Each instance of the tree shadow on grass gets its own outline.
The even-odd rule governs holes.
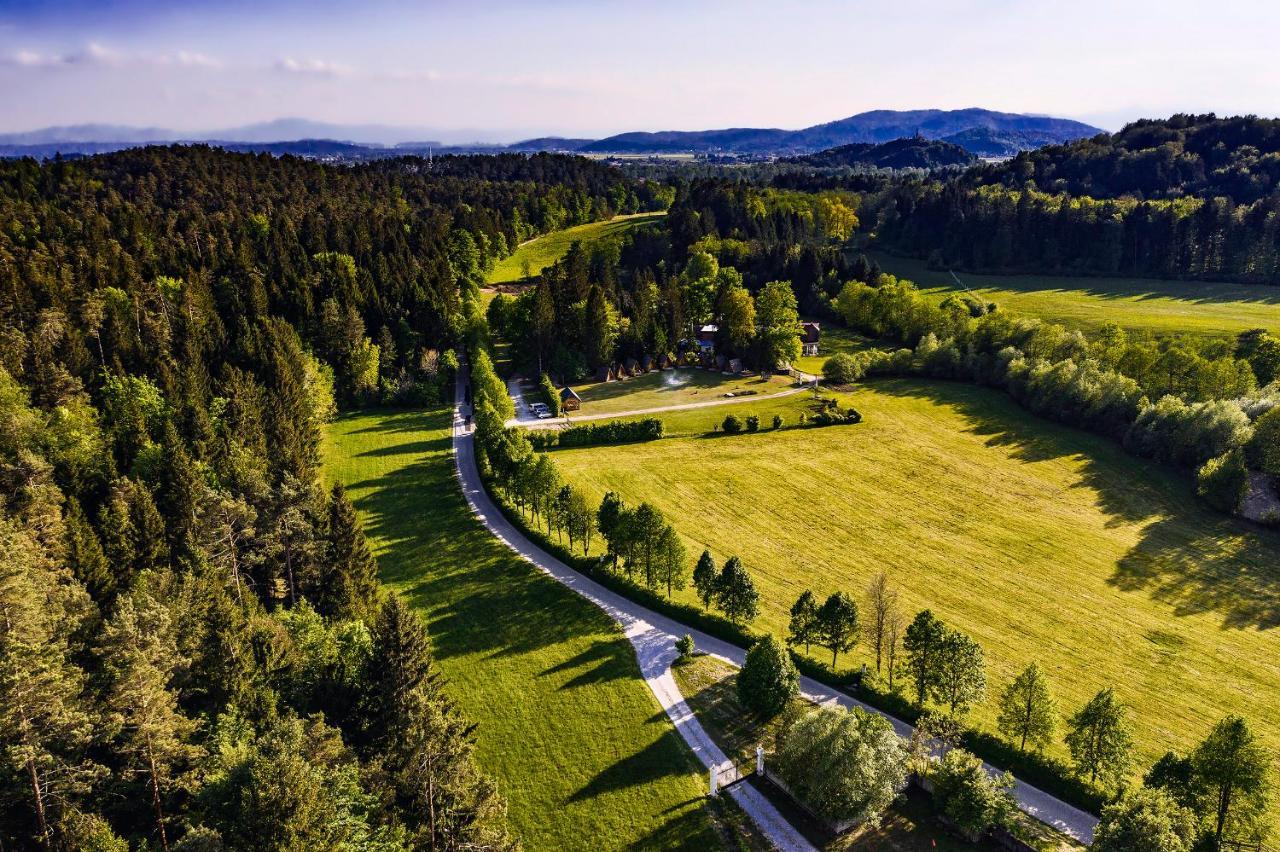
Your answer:
[[[452,459],[442,454],[354,484],[353,489],[368,490],[354,502],[365,515],[366,532],[381,539],[384,549],[378,555],[382,580],[395,584],[410,602],[429,614],[433,645],[437,657],[480,652],[495,655],[533,651],[580,636],[607,633],[612,624],[607,617],[513,554],[472,516],[452,474]],[[625,640],[620,637],[615,644],[629,653]]]
[[[595,641],[588,648],[576,655],[540,672],[539,677],[545,677],[578,669],[583,669],[575,676],[558,687],[563,690],[630,678],[634,673],[634,658],[629,646],[623,647],[616,641]]]
[[[671,814],[680,813],[665,821],[653,832],[628,848],[634,849],[700,849],[733,848],[718,837],[712,825],[709,811],[712,805],[702,797],[677,804],[664,812]],[[733,837],[730,842],[738,840]]]
[[[1155,600],[1171,607],[1175,616],[1219,613],[1223,628],[1271,629],[1280,626],[1280,533],[1211,510],[1193,496],[1191,471],[1175,470],[1133,457],[1114,441],[1051,422],[1021,408],[1001,392],[958,382],[895,380],[874,383],[877,394],[926,399],[950,406],[964,416],[970,433],[985,437],[988,446],[1012,449],[1011,457],[1029,463],[1069,457],[1080,462],[1078,486],[1091,489],[1108,526],[1131,525],[1139,527],[1139,541],[1118,561],[1108,583],[1125,592],[1145,591]]]
[[[680,754],[688,755],[688,751],[673,728],[669,726],[664,732],[642,750],[624,757],[602,771],[569,797],[568,801],[575,802],[587,801],[597,797],[629,788],[647,785],[669,777],[686,777],[691,771],[691,759],[678,759]]]

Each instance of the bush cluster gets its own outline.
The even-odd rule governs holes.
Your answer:
[[[647,418],[639,421],[612,421],[600,424],[586,424],[565,429],[558,433],[558,445],[562,447],[575,447],[627,443],[661,439],[664,433],[664,424],[659,418]]]

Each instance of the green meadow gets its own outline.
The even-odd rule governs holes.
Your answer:
[[[1044,319],[1088,331],[1110,321],[1130,330],[1161,334],[1233,335],[1253,327],[1280,330],[1280,288],[1262,285],[1145,279],[1030,275],[957,274],[964,287],[959,286],[948,271],[931,269],[924,261],[872,252],[869,256],[886,272],[912,281],[939,299],[966,289],[987,301],[995,301],[1002,309],[1038,316]]]
[[[492,285],[518,283],[526,277],[526,264],[529,275],[536,275],[566,255],[574,242],[591,242],[659,221],[665,214],[664,212],[621,215],[609,220],[590,223],[552,232],[522,244],[514,253],[498,262],[488,277],[487,284]]]
[[[615,624],[598,609],[515,556],[473,517],[456,485],[450,448],[450,411],[442,408],[423,412],[372,412],[342,417],[330,427],[325,447],[326,476],[344,483],[361,514],[385,582],[419,609],[427,621],[437,662],[448,679],[447,691],[476,724],[478,760],[508,799],[511,825],[528,849],[669,848],[721,848],[728,806],[707,803],[702,772],[643,681],[632,649]]]
[[[822,597],[841,589],[861,600],[868,581],[883,569],[899,588],[908,617],[925,607],[982,643],[988,664],[988,696],[969,721],[994,731],[995,697],[1017,672],[1034,659],[1049,671],[1064,713],[1070,713],[1102,687],[1113,686],[1133,710],[1140,764],[1147,765],[1169,748],[1189,749],[1227,712],[1244,714],[1273,748],[1280,748],[1280,712],[1272,698],[1280,688],[1280,535],[1216,514],[1195,500],[1189,476],[1133,458],[1114,442],[1036,418],[996,391],[955,383],[895,380],[872,382],[843,397],[866,418],[858,425],[728,436],[704,434],[726,409],[681,413],[670,431],[685,435],[642,444],[555,451],[554,457],[564,477],[596,499],[613,489],[629,502],[650,501],[661,509],[685,538],[692,560],[706,545],[720,562],[735,553],[743,559],[762,595],[762,614],[753,627],[784,635],[791,604],[806,587]],[[769,404],[731,406],[741,416],[778,407],[791,424],[810,400],[801,394]],[[842,666],[870,660],[865,642]],[[678,597],[694,603],[691,589]]]

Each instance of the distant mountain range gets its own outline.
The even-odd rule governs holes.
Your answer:
[[[372,158],[433,151],[440,153],[516,151],[559,151],[601,154],[659,154],[682,153],[759,156],[797,156],[855,143],[876,144],[917,136],[951,142],[978,156],[999,157],[1049,144],[1058,144],[1098,134],[1103,131],[1077,121],[1044,116],[1006,113],[974,108],[958,110],[872,111],[798,130],[747,128],[693,131],[632,132],[599,139],[542,137],[509,144],[444,144],[426,140],[419,130],[379,125],[338,125],[293,118],[203,133],[183,133],[163,129],[97,124],[52,127],[28,132],[0,134],[0,156],[51,156],[55,153],[90,154],[151,143],[202,142],[240,150],[258,150],[314,156]]]
[[[986,137],[1015,139],[1018,134],[1023,134],[1029,147],[1064,142],[1095,135],[1103,131],[1092,126],[1068,119],[997,112],[974,108],[960,110],[872,111],[794,131],[742,128],[702,131],[670,131],[655,133],[625,133],[592,142],[578,150],[586,152],[614,153],[673,152],[761,154],[803,154],[855,143],[878,143],[918,135],[928,139],[948,139],[964,146],[956,137],[975,132],[975,140],[989,147]]]

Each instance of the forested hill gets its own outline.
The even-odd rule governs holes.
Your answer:
[[[663,188],[625,181],[618,172],[583,159],[550,156],[388,161],[360,168],[331,168],[299,160],[186,147],[141,149],[71,162],[0,162],[0,744],[8,758],[0,772],[0,847],[57,849],[454,848],[510,848],[501,796],[472,764],[470,727],[445,696],[419,616],[383,593],[355,511],[341,488],[321,488],[318,457],[322,423],[340,406],[438,401],[456,340],[478,319],[477,286],[496,257],[541,231],[658,204]]]
[[[1280,285],[1280,120],[1177,115],[1165,120],[1135,122],[1120,132],[1022,154],[1002,165],[976,167],[947,181],[898,181],[875,199],[876,232],[883,245],[946,266],[978,271],[1035,272],[1203,279]]]
[[[856,143],[837,147],[803,157],[793,158],[785,161],[820,167],[861,167],[892,169],[932,169],[976,164],[977,158],[960,146],[944,141],[926,139],[918,136],[894,140],[880,144]]]
[[[986,178],[1019,188],[1030,180],[1041,190],[1104,198],[1132,196],[1140,199],[1223,196],[1245,204],[1267,197],[1280,185],[1280,120],[1252,117],[1220,118],[1210,115],[1176,115],[1168,119],[1136,121],[1118,132],[1024,152],[1011,161],[991,170]]]

